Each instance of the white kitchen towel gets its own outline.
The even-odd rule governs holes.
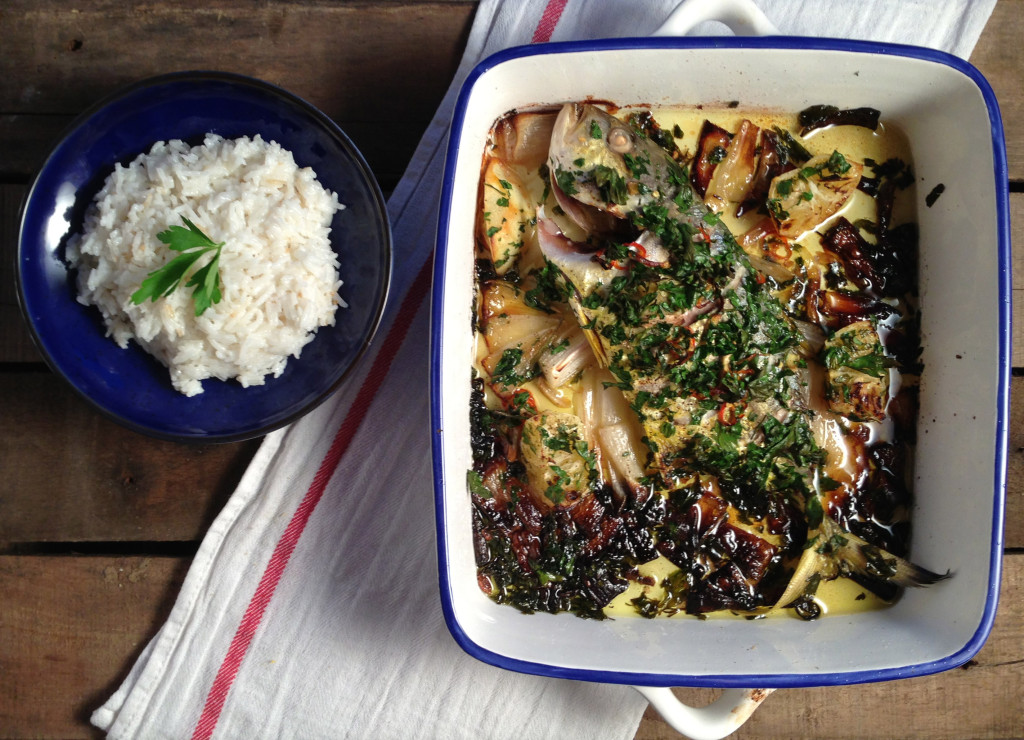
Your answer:
[[[677,5],[679,0],[484,0],[479,4],[463,60],[451,87],[388,204],[394,228],[395,268],[390,300],[375,346],[335,397],[292,426],[268,435],[233,495],[203,541],[169,617],[116,692],[91,718],[113,738],[576,738],[631,738],[646,705],[630,688],[521,675],[488,666],[465,655],[446,631],[438,598],[431,475],[428,397],[428,292],[444,146],[457,87],[480,58],[509,46],[542,41],[651,34]],[[964,0],[756,0],[782,33],[916,43],[968,57],[996,2]],[[712,23],[698,30],[721,33]]]

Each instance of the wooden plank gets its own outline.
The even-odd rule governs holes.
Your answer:
[[[1019,43],[1024,30],[1024,0],[999,0],[975,48],[970,60],[987,79],[996,95],[999,105],[1006,135],[1009,176],[1011,181],[1024,179],[1024,92],[1020,84],[1020,73],[1024,66],[1024,47]]]
[[[217,69],[257,75],[312,101],[340,124],[362,150],[378,177],[390,179],[399,174],[448,84],[460,58],[475,7],[474,0],[414,1],[379,3],[281,3],[253,5],[242,0],[223,0],[214,5],[197,0],[181,3],[160,2],[133,6],[111,1],[90,3],[71,12],[58,0],[9,2],[0,16],[0,37],[6,40],[0,64],[0,174],[29,175],[52,141],[74,115],[124,84],[169,71],[189,69]],[[1017,73],[1024,67],[1024,49],[1017,41],[1024,30],[1024,0],[1000,0],[971,59],[994,87],[1006,127],[1011,180],[1024,179],[1024,94]],[[182,26],[191,29],[187,44],[175,35]],[[148,53],[166,47],[175,47],[175,55]],[[317,61],[317,74],[309,74],[310,59]]]
[[[475,1],[342,2],[284,2],[254,5],[246,0],[190,0],[130,5],[113,0],[98,0],[70,9],[59,0],[10,0],[0,18],[0,34],[5,40],[5,53],[0,64],[0,110],[6,113],[76,113],[118,86],[164,72],[194,69],[216,69],[247,74],[260,69],[260,77],[320,104],[329,115],[373,121],[430,113],[447,87],[461,55],[475,7]],[[174,53],[151,53],[155,49]]]
[[[84,4],[71,11],[59,0],[21,0],[7,3],[0,15],[0,34],[5,48],[0,60],[0,135],[0,167],[5,172],[30,173],[56,134],[71,117],[122,86],[157,74],[192,69],[211,69],[257,76],[303,97],[336,121],[361,148],[378,177],[389,178],[401,172],[454,75],[476,6],[471,1],[365,3],[361,2],[275,3],[253,4],[244,0],[165,2],[129,5],[111,0]],[[39,129],[32,114],[46,114]]]
[[[106,699],[167,615],[189,562],[184,558],[141,558],[0,556],[0,670],[0,738],[45,737],[81,738],[97,736],[86,723],[90,712]],[[945,738],[1020,738],[1024,696],[1019,688],[1024,677],[1024,553],[1004,557],[1003,597],[992,635],[972,666],[929,677],[859,686],[782,690],[773,694],[735,737],[739,740],[761,738],[892,738],[941,740]],[[675,740],[679,737],[653,711],[647,711],[636,735],[639,740]],[[700,704],[716,694],[710,690],[677,689],[683,699]]]
[[[189,445],[151,439],[113,423],[83,401],[55,375],[40,373],[0,373],[0,428],[7,430],[0,438],[0,544],[31,542],[143,541],[194,541],[200,538],[228,498],[259,445],[259,440],[220,445],[208,444]]]
[[[16,284],[16,264],[17,242],[20,219],[20,207],[26,188],[20,185],[0,184],[0,363],[15,362],[41,362],[42,357],[34,345],[18,304]]]
[[[102,736],[87,723],[91,713],[115,690],[142,649],[168,615],[189,564],[188,558],[34,557],[7,557],[0,557],[0,661],[0,738],[89,738]]]
[[[1007,451],[1007,488],[1006,493],[1005,544],[1007,548],[1024,548],[1024,377],[1014,377],[1011,382],[1011,396]]]
[[[10,181],[25,181],[38,169],[63,130],[75,117],[70,114],[47,115],[43,114],[18,114],[0,113],[0,176]]]

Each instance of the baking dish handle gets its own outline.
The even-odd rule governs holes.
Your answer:
[[[729,27],[737,36],[761,36],[780,35],[780,32],[774,25],[754,3],[753,0],[684,0],[652,35],[657,36],[683,36],[699,24],[706,21],[719,21]]]
[[[634,686],[662,716],[670,726],[691,740],[719,740],[733,733],[743,724],[774,689],[728,689],[715,701],[703,707],[697,708],[682,703],[668,687],[648,687]]]

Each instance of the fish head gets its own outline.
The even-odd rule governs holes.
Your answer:
[[[548,160],[552,184],[560,203],[566,198],[609,213],[618,218],[626,218],[644,205],[665,197],[672,198],[685,181],[685,173],[668,152],[628,123],[592,104],[571,103],[563,106],[556,119],[552,134]]]

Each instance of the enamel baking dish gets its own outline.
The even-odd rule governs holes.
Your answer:
[[[459,645],[478,659],[508,669],[550,676],[651,687],[682,686],[770,688],[846,684],[924,675],[952,668],[972,658],[986,639],[996,612],[1001,560],[1010,345],[1010,260],[1006,161],[1001,123],[995,97],[983,77],[969,64],[944,52],[875,43],[773,36],[762,38],[645,38],[558,43],[509,49],[483,61],[469,76],[456,103],[441,198],[432,302],[432,429],[441,597],[448,626]],[[469,405],[473,343],[472,333],[474,220],[481,160],[489,127],[507,111],[591,98],[619,104],[688,105],[739,101],[740,107],[796,111],[817,103],[874,108],[908,135],[917,179],[917,220],[920,230],[920,291],[924,371],[913,482],[916,494],[910,559],[954,577],[928,589],[909,589],[891,608],[845,616],[830,615],[811,623],[792,619],[583,620],[571,615],[525,614],[490,601],[477,587],[466,471],[471,467]],[[939,183],[946,189],[929,208],[924,197]]]

